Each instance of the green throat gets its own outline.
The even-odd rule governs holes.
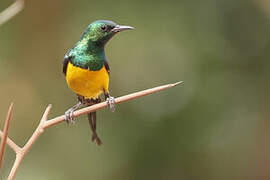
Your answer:
[[[104,47],[101,47],[95,44],[88,41],[87,42],[83,39],[82,39],[69,51],[68,55],[72,64],[76,66],[84,69],[88,69],[92,71],[96,71],[100,70],[103,66],[106,59],[104,49]]]

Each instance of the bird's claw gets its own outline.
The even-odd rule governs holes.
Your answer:
[[[73,112],[75,112],[71,109],[65,112],[65,119],[68,125],[69,124],[72,123],[70,124],[75,124],[75,122]]]
[[[111,96],[107,98],[106,101],[110,108],[111,112],[114,112],[115,110],[115,98]]]
[[[73,125],[75,123],[74,116],[74,114],[73,114],[75,110],[79,108],[82,104],[82,103],[80,100],[78,103],[69,109],[65,112],[65,119],[67,123],[68,124],[72,123]]]

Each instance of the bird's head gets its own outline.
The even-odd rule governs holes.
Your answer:
[[[81,40],[82,39],[85,39],[90,42],[103,46],[116,34],[119,32],[126,30],[134,29],[133,27],[129,26],[118,25],[112,21],[104,20],[97,20],[89,25],[82,36]]]

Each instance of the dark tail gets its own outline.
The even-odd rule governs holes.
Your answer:
[[[92,135],[92,142],[96,141],[97,144],[100,145],[102,144],[102,142],[98,136],[96,130],[96,111],[94,112],[88,113],[88,118],[90,126],[91,129],[93,134]]]

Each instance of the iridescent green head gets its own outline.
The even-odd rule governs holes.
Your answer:
[[[90,44],[90,42],[95,44],[103,46],[117,33],[121,31],[126,30],[134,29],[133,27],[129,26],[118,25],[112,21],[104,20],[97,20],[89,25],[83,34],[81,38],[81,40],[87,40]]]

